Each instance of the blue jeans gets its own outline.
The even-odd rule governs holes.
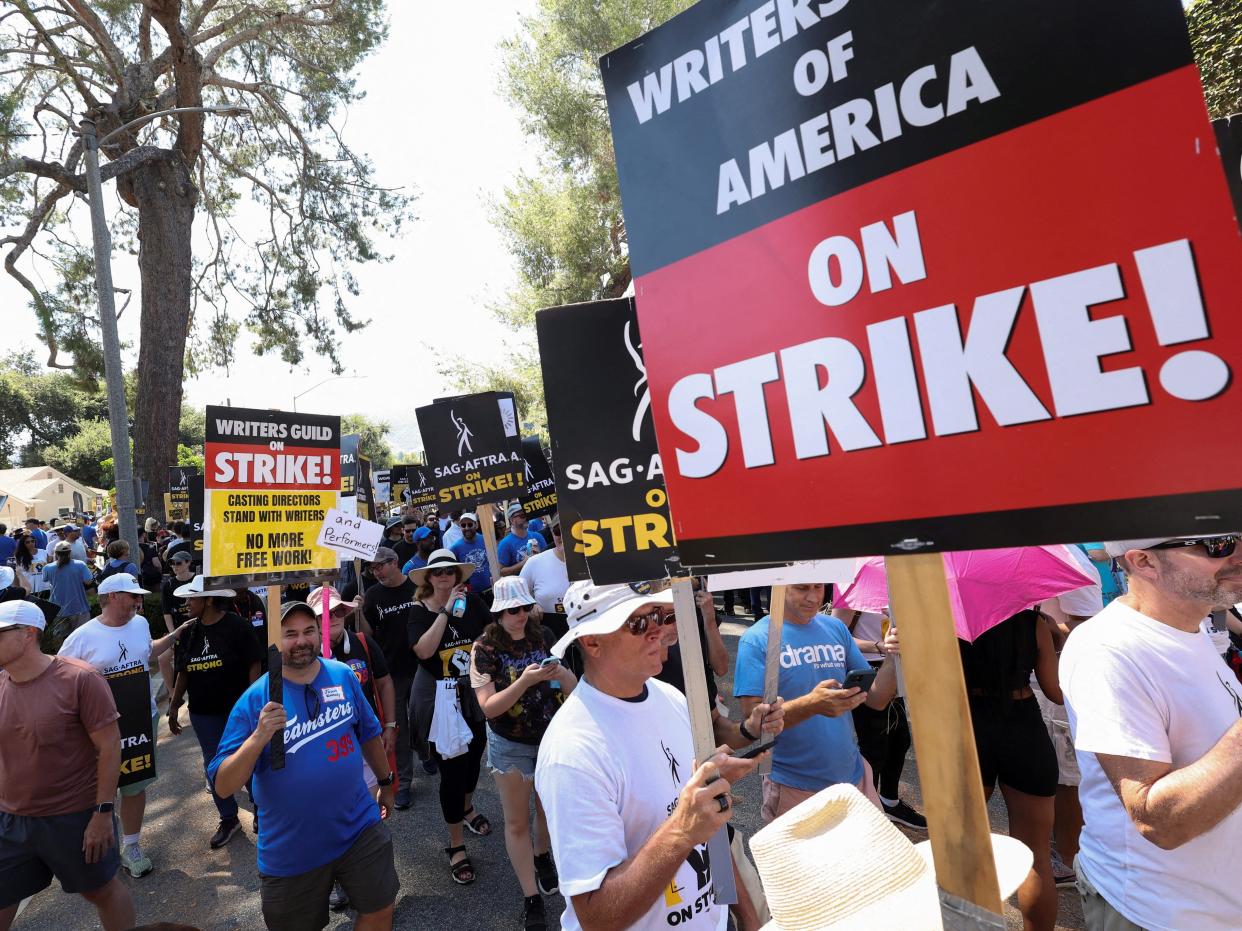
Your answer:
[[[201,748],[204,762],[204,775],[207,766],[216,754],[228,720],[228,715],[207,715],[190,712],[190,720]],[[211,794],[220,816],[221,820],[232,820],[238,818],[238,806],[234,796],[222,797],[216,794],[213,785],[209,785]]]

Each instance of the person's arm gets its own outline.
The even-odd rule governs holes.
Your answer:
[[[13,567],[15,571],[15,576],[18,586],[22,588],[28,595],[32,593],[33,588],[32,583],[30,578],[23,568],[15,563]]]
[[[784,712],[782,700],[778,697],[773,706],[763,702],[755,704],[751,713],[744,721],[738,722],[722,717],[716,709],[712,708],[712,719],[715,738],[720,744],[726,744],[733,749],[743,749],[763,736],[776,736],[784,728]],[[743,724],[751,737],[747,737],[742,731]]]
[[[420,660],[428,659],[436,654],[448,622],[448,605],[439,610],[429,627],[412,645],[413,652]],[[458,590],[454,589],[454,595],[450,597],[450,603]]]
[[[529,663],[513,683],[498,692],[494,682],[490,681],[475,689],[476,697],[486,717],[492,719],[499,717],[511,709],[531,687],[555,678],[560,666],[540,667],[538,663]]]
[[[388,759],[387,751],[379,734],[362,743],[361,749],[366,762],[378,779],[393,776]],[[380,804],[386,811],[391,812],[395,810],[395,801],[393,785],[390,781],[389,785],[380,787]]]
[[[111,803],[115,799],[119,777],[121,758],[120,740],[121,736],[118,724],[114,722],[108,725],[89,732],[89,736],[95,747],[97,755],[96,770],[96,804]],[[91,817],[84,832],[82,847],[86,863],[92,864],[100,861],[114,842],[112,815],[96,812]]]
[[[578,679],[575,673],[565,664],[561,663],[554,667],[557,671],[553,678],[558,680],[562,691],[566,697],[571,694],[578,683]]]
[[[872,709],[882,710],[888,706],[897,693],[896,659],[900,654],[899,636],[896,628],[891,626],[879,646],[884,658],[883,663],[866,697],[865,703]],[[855,659],[865,661],[860,652]]]
[[[1173,850],[1206,833],[1242,805],[1242,722],[1240,718],[1207,753],[1189,765],[1174,770],[1171,763],[1098,753],[1096,757],[1139,833],[1150,842],[1165,850]]]
[[[159,639],[152,642],[150,654],[150,659],[154,660],[172,648],[181,634],[195,619],[190,619],[175,628],[167,635]]]
[[[382,730],[382,740],[386,753],[395,751],[397,735],[395,687],[390,674],[375,678],[376,686],[385,715],[389,719],[381,722]]]
[[[503,566],[499,569],[501,577],[519,575],[526,563],[528,556],[524,555],[521,559],[509,566]]]
[[[718,752],[709,761],[699,766],[682,790],[672,813],[631,859],[624,861],[608,871],[598,889],[571,897],[576,915],[584,931],[621,931],[634,925],[662,894],[694,847],[706,843],[732,816],[732,805],[721,812],[716,796],[729,793],[732,784],[754,769],[758,760],[743,761]]]
[[[1059,680],[1058,666],[1059,658],[1054,646],[1053,636],[1049,626],[1042,618],[1036,623],[1037,657],[1034,671],[1041,690],[1050,702],[1063,705],[1064,699]]]
[[[85,564],[78,560],[78,564],[81,568],[81,574],[83,577],[83,585],[86,590],[91,590],[97,588],[97,583],[93,577],[90,570]]]
[[[703,590],[695,593],[696,602],[702,614],[704,638],[703,645],[709,665],[716,676],[724,676],[728,670],[728,652],[721,635],[717,621],[714,601],[710,592]]]
[[[174,619],[172,614],[168,613],[164,613],[163,616],[167,630],[171,634],[175,629]]]
[[[188,674],[184,671],[176,672],[174,685],[168,707],[168,714],[169,730],[174,736],[180,734],[182,729],[179,720],[179,710],[183,703],[183,698],[188,687]]]
[[[243,740],[238,749],[227,756],[216,769],[213,784],[217,795],[226,798],[238,791],[251,777],[263,751],[278,731],[283,731],[286,721],[286,712],[283,704],[268,701],[261,710],[254,731]],[[234,715],[240,710],[235,705]]]
[[[816,715],[835,717],[848,713],[865,701],[867,694],[856,688],[842,689],[839,682],[833,678],[819,682],[811,692],[803,696],[783,701],[783,729],[789,729]],[[739,696],[743,716],[749,720],[763,700],[761,696]]]

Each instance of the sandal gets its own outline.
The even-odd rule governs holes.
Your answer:
[[[468,855],[459,861],[453,862],[452,857],[458,853],[465,853],[466,848],[462,846],[443,848],[450,859],[450,867],[452,878],[456,883],[464,885],[474,883],[475,875],[472,863]]]
[[[476,811],[473,806],[464,814],[463,820],[466,827],[473,833],[479,836],[488,836],[491,832],[491,826],[489,820],[484,816]],[[470,812],[475,812],[474,817],[464,817]]]

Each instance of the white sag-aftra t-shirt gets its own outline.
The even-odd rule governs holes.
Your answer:
[[[1237,878],[1236,857],[1242,849],[1242,809],[1235,810],[1213,829],[1173,850],[1163,850],[1140,835],[1096,758],[1097,753],[1164,762],[1180,768],[1200,759],[1242,716],[1242,687],[1202,629],[1188,634],[1139,613],[1118,600],[1075,630],[1068,640],[1060,661],[1060,677],[1082,777],[1079,793],[1085,824],[1080,841],[1079,863],[1089,881],[1111,905],[1127,919],[1152,931],[1224,931],[1242,926],[1242,885]]]
[[[584,678],[554,717],[540,745],[535,784],[545,811],[566,907],[561,919],[562,931],[580,930],[571,897],[599,889],[608,871],[636,854],[676,807],[681,789],[693,773],[693,749],[686,698],[670,685],[649,678],[641,701],[625,701],[598,691]],[[695,848],[679,868],[674,879],[630,930],[667,931],[671,926],[694,931],[722,931],[727,922],[727,906],[717,905],[712,868],[732,869],[728,862],[719,867],[711,863],[705,845]]]
[[[152,644],[149,624],[143,616],[137,615],[122,627],[109,627],[97,617],[89,620],[68,636],[57,653],[62,656],[69,656],[89,663],[106,677],[140,666],[149,672],[149,660]],[[151,701],[151,715],[158,713],[153,695]]]

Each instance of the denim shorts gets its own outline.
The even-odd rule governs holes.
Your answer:
[[[489,727],[487,731],[487,761],[492,774],[503,774],[516,771],[529,780],[533,780],[539,746],[516,742],[502,736]]]

